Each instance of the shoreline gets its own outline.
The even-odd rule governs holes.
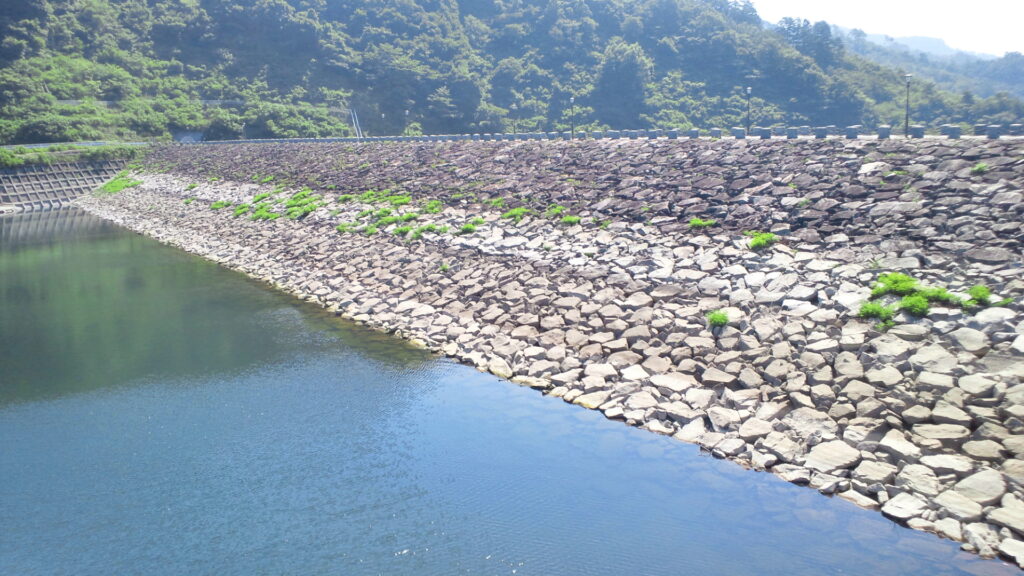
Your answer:
[[[1024,319],[1018,302],[968,313],[935,304],[925,320],[900,312],[887,332],[856,316],[879,273],[900,270],[917,274],[931,287],[939,277],[957,294],[978,277],[989,282],[995,297],[1021,296],[1020,251],[1003,260],[1006,233],[998,229],[989,253],[963,259],[944,247],[879,238],[855,244],[855,231],[808,235],[807,228],[772,225],[778,242],[756,252],[739,230],[761,198],[815,185],[810,172],[736,186],[737,178],[703,176],[693,195],[714,209],[715,198],[728,207],[729,224],[703,231],[688,230],[660,209],[643,222],[619,220],[629,202],[566,203],[574,213],[603,222],[566,224],[535,211],[514,223],[483,194],[467,203],[412,190],[413,203],[393,207],[395,217],[417,211],[416,228],[434,224],[417,241],[393,233],[403,222],[391,222],[374,234],[337,232],[334,227],[382,204],[333,198],[339,192],[318,188],[324,203],[299,220],[258,221],[209,207],[220,200],[236,207],[276,188],[227,180],[201,183],[186,165],[176,176],[146,174],[142,185],[113,196],[80,198],[75,204],[96,215],[241,272],[356,321],[413,341],[472,366],[633,425],[699,445],[713,454],[882,512],[902,524],[965,543],[965,548],[991,558],[998,554],[1024,565],[1024,448],[1023,403]],[[910,226],[922,203],[884,191],[860,208],[877,217],[857,230],[865,238],[872,228]],[[885,180],[859,162],[851,172],[859,178],[822,191],[805,208],[832,217],[844,213],[838,198],[852,186],[885,188]],[[1006,207],[1019,215],[1022,161],[1016,161],[1008,185],[951,186],[972,176],[947,173],[943,186],[962,193],[1017,194]],[[727,316],[726,326],[711,328],[704,314],[718,310]],[[415,182],[401,167],[392,167],[394,183]],[[452,156],[454,178],[473,159]],[[428,214],[423,208],[432,199],[444,199],[442,210]],[[279,207],[299,190],[295,187],[278,190]],[[451,233],[479,217],[473,233]],[[641,175],[629,197],[645,194]],[[791,200],[774,198],[793,210],[804,210]],[[720,146],[721,154],[734,154],[736,146]],[[519,159],[523,173],[536,167]],[[484,187],[508,191],[497,181]],[[889,171],[902,171],[889,157]],[[353,189],[369,188],[354,178]]]

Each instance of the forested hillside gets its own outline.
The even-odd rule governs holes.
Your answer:
[[[796,20],[777,30],[769,30],[745,0],[19,0],[6,3],[0,17],[0,143],[21,143],[114,138],[168,138],[173,130],[205,131],[208,138],[334,136],[348,134],[346,108],[356,108],[368,133],[498,131],[567,129],[574,109],[578,126],[614,128],[724,126],[742,124],[746,108],[746,85],[752,88],[753,123],[866,124],[901,121],[904,89],[901,71],[868,62],[850,51],[828,25]],[[914,82],[915,120],[932,123],[1018,120],[1024,111],[1020,101],[1000,96],[987,99],[939,90],[929,82]]]

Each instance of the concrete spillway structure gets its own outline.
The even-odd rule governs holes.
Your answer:
[[[83,194],[93,191],[111,178],[125,166],[123,161],[93,163],[65,163],[49,165],[32,165],[12,169],[0,170],[0,213],[11,212],[28,212],[46,210],[63,206]]]

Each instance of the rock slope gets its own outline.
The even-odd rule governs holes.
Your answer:
[[[84,198],[79,204],[95,213],[273,284],[349,317],[417,341],[469,364],[633,425],[700,445],[714,454],[850,500],[909,526],[962,542],[965,549],[1024,563],[1024,290],[1024,141],[621,141],[236,145],[161,148],[151,156],[144,185],[115,196]],[[879,279],[902,273],[918,284],[881,294]],[[865,301],[889,309],[889,322],[858,317]],[[751,249],[751,231],[774,233],[762,249]],[[720,311],[725,325],[711,326],[706,314]],[[925,297],[925,309],[915,309],[906,295]],[[704,229],[690,226],[691,218],[717,221]]]

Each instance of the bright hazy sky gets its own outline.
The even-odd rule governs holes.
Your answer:
[[[944,39],[949,46],[956,49],[1002,56],[1006,52],[1015,51],[1024,53],[1024,0],[973,0],[966,2],[955,0],[751,0],[763,20],[774,23],[785,17],[803,18],[813,22],[821,20],[846,28],[858,28],[870,34],[881,34],[895,37],[924,36]]]

